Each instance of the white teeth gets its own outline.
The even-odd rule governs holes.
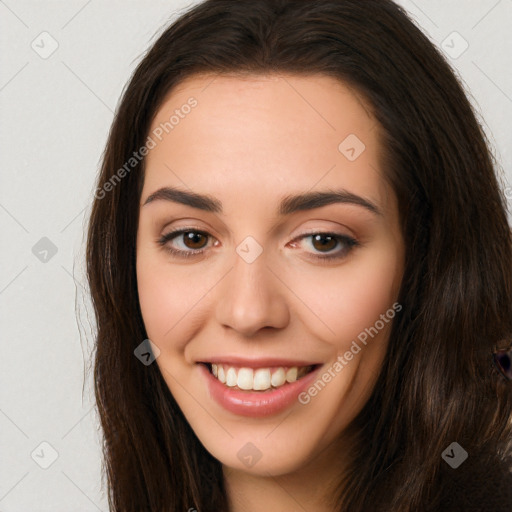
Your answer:
[[[269,369],[259,369],[254,372],[254,376],[253,389],[256,390],[265,390],[271,388],[271,377]]]
[[[238,372],[237,384],[240,389],[247,390],[253,389],[253,380],[254,376],[253,374],[253,370],[249,368],[241,368]]]
[[[286,368],[280,367],[272,371],[270,368],[261,368],[257,369],[247,368],[241,368],[237,369],[219,364],[211,364],[211,373],[222,383],[230,387],[238,386],[239,389],[246,390],[264,391],[272,388],[277,388],[287,383],[292,383],[308,373],[311,367],[294,367]]]
[[[293,382],[294,382],[297,380],[298,368],[296,367],[291,367],[286,373],[286,381],[290,383]]]
[[[226,374],[226,385],[230,387],[233,387],[237,385],[237,374],[235,369],[233,368],[229,368]]]
[[[285,372],[283,368],[279,368],[276,372],[273,373],[271,379],[271,383],[273,387],[278,387],[283,385],[286,381]]]

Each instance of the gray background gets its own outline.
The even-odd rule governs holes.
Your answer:
[[[3,235],[0,276],[1,338],[0,371],[0,512],[108,510],[101,488],[100,439],[93,401],[89,365],[94,325],[86,319],[91,312],[84,286],[84,228],[92,197],[96,174],[117,101],[142,52],[189,1],[109,1],[103,0],[57,1],[0,0],[0,81],[2,184],[0,191],[0,224]],[[512,0],[400,0],[435,43],[451,55],[450,60],[465,83],[504,170],[504,188],[512,184],[511,130],[512,106],[512,39],[509,31],[512,24]],[[507,194],[512,203],[512,188],[507,188]],[[75,306],[81,319],[77,323]]]

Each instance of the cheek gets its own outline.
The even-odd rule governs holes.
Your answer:
[[[176,317],[178,304],[172,297],[169,292],[169,288],[162,280],[156,279],[152,273],[145,270],[138,273],[138,288],[141,311],[148,337],[156,343],[164,337],[166,332],[172,328],[172,319]]]
[[[215,282],[207,272],[198,273],[186,265],[171,265],[160,251],[152,251],[141,248],[137,253],[137,279],[139,299],[142,316],[148,337],[162,349],[181,350],[186,344],[186,340],[193,334],[189,331],[201,322],[198,317],[202,315],[205,293],[214,286]]]
[[[301,285],[295,287],[296,293],[308,307],[311,313],[305,316],[310,319],[318,336],[335,344],[342,350],[367,329],[373,327],[378,321],[378,330],[386,331],[382,326],[381,315],[394,315],[393,305],[397,298],[401,279],[400,260],[397,256],[397,252],[392,250],[378,250],[361,255],[358,259],[336,268],[324,269],[320,272],[317,270],[309,276],[302,274],[301,278],[293,280]]]
[[[187,288],[183,288],[175,277],[171,279],[161,257],[150,251],[142,248],[137,251],[137,281],[140,307],[147,334],[150,339],[159,345],[176,322],[176,319],[183,315],[182,311],[185,307],[186,301],[183,296],[187,294]],[[176,292],[179,288],[181,292],[181,301]]]

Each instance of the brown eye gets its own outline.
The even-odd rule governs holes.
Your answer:
[[[197,230],[185,229],[178,229],[178,230],[167,233],[157,240],[158,244],[167,249],[172,255],[180,257],[190,257],[201,254],[206,251],[209,240],[212,237],[208,233]]]
[[[298,238],[300,240],[304,240],[306,246],[310,247],[311,251],[307,251],[310,255],[310,256],[323,261],[341,259],[345,258],[354,248],[359,246],[360,244],[357,240],[347,235],[328,232],[318,232],[314,233],[306,234]]]
[[[315,249],[321,252],[328,252],[337,247],[338,241],[337,237],[325,234],[317,234],[312,237],[312,244]]]
[[[207,242],[207,237],[203,234],[199,232],[193,231],[183,232],[183,241],[186,247],[190,249],[200,249],[204,248]]]

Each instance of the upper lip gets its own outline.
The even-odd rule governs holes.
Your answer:
[[[319,364],[311,361],[269,357],[261,358],[253,358],[249,359],[238,356],[210,356],[212,357],[202,359],[197,362],[204,363],[208,363],[230,365],[238,367],[256,368],[277,367],[300,367],[313,366]]]

